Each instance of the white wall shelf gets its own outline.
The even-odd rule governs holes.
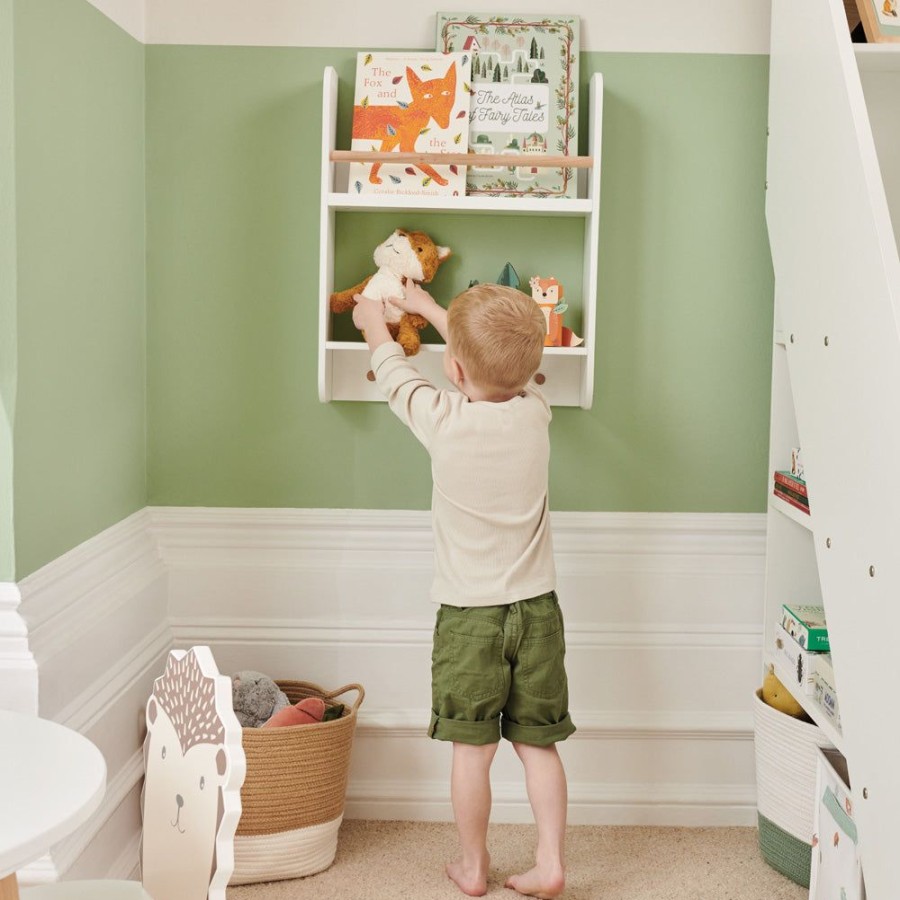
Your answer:
[[[579,195],[578,199],[403,196],[348,193],[347,164],[330,160],[335,148],[338,88],[337,70],[329,66],[324,70],[323,87],[318,360],[318,389],[320,401],[343,400],[380,401],[384,399],[370,379],[369,355],[363,342],[333,341],[329,297],[334,292],[335,215],[352,212],[443,213],[451,215],[480,215],[544,217],[574,217],[584,219],[582,327],[584,345],[576,348],[546,348],[539,374],[543,379],[543,391],[551,405],[592,407],[596,340],[595,333],[599,238],[600,167],[602,132],[603,80],[599,73],[590,78],[588,152],[594,165],[579,172]],[[441,385],[445,384],[440,354],[444,344],[426,344],[414,360],[421,373]]]
[[[900,632],[900,465],[900,413],[894,399],[900,395],[900,258],[896,247],[900,223],[900,178],[894,161],[900,140],[900,47],[851,45],[842,0],[773,0],[770,66],[766,213],[775,278],[775,317],[768,491],[774,470],[787,468],[792,446],[801,446],[814,509],[811,517],[772,496],[768,500],[764,665],[774,660],[773,641],[782,603],[821,603],[825,608],[842,725],[840,732],[809,695],[793,690],[798,701],[848,761],[868,900],[891,900],[896,894],[895,848],[900,840],[900,780],[897,776],[896,750],[900,743],[900,719],[894,713],[893,691],[900,677],[900,659],[882,640]],[[776,664],[776,675],[791,690],[791,677]]]

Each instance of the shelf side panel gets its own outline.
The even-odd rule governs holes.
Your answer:
[[[596,331],[596,309],[598,286],[599,222],[603,104],[603,79],[601,73],[595,73],[590,80],[590,113],[589,154],[593,157],[594,165],[588,174],[587,196],[591,211],[585,226],[583,293],[583,325],[585,341],[588,351],[587,358],[583,367],[580,406],[585,409],[590,409],[593,402],[595,355],[597,342]]]
[[[815,550],[841,704],[843,731],[860,831],[860,847],[870,899],[885,900],[896,893],[893,848],[900,836],[900,784],[889,749],[900,745],[900,720],[891,714],[892,689],[900,674],[900,657],[872,646],[879,637],[900,633],[900,431],[900,340],[894,313],[900,281],[895,243],[862,90],[840,0],[776,0],[773,4],[770,79],[767,216],[782,328],[795,339],[785,347],[808,486],[813,500]]]
[[[325,345],[330,338],[331,317],[328,302],[333,289],[334,232],[334,213],[327,201],[332,190],[333,174],[333,165],[330,161],[330,153],[334,148],[336,136],[337,102],[338,80],[336,71],[332,66],[324,69],[323,82],[322,135],[319,261],[319,290],[317,300],[319,309],[317,365],[318,391],[320,402],[328,402],[331,398],[332,363]]]

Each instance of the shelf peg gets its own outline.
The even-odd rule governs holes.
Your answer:
[[[826,547],[830,549],[832,545],[832,541],[830,537],[826,537]]]
[[[875,569],[874,565],[870,565],[869,569],[869,573],[870,577],[875,577]]]
[[[535,382],[539,385],[543,385],[546,380],[546,376],[542,373],[538,372],[534,377]]]

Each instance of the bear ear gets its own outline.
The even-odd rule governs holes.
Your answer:
[[[151,724],[155,723],[157,716],[157,705],[155,699],[151,697],[148,705],[147,716],[148,719]]]
[[[437,246],[436,248],[438,259],[442,261],[448,258],[452,253],[449,247]]]

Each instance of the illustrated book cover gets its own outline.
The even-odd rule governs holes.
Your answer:
[[[427,52],[394,53],[373,51],[358,53],[354,101],[351,148],[355,151],[422,153],[466,153],[468,148],[471,66],[472,54]],[[418,195],[465,196],[465,167],[421,164],[391,164],[352,162],[349,167],[349,192]]]
[[[578,154],[578,92],[579,18],[571,15],[502,15],[438,12],[436,46],[439,51],[472,53],[472,85],[469,143],[473,154],[538,155],[542,154],[574,156]],[[524,196],[570,198],[577,197],[576,169],[529,166],[483,166],[469,165],[466,178],[467,194],[506,197]]]

